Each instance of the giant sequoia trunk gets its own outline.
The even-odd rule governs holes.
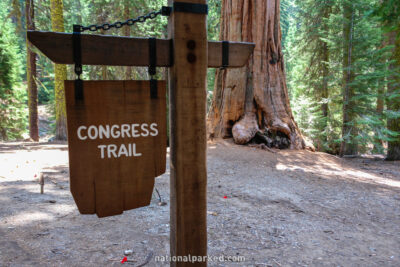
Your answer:
[[[208,123],[208,129],[210,137],[233,137],[237,144],[246,144],[261,132],[265,139],[274,143],[274,139],[286,140],[283,146],[295,149],[305,149],[305,143],[298,127],[294,120],[290,106],[284,70],[284,64],[281,46],[280,13],[280,0],[222,0],[221,27],[220,39],[234,41],[254,42],[256,46],[253,54],[247,66],[239,69],[217,70],[215,83],[213,103],[209,112]]]

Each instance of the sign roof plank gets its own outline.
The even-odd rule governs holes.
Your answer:
[[[139,38],[103,35],[81,34],[82,50],[82,65],[89,65],[131,66],[149,66],[148,45],[148,38]],[[72,33],[47,32],[41,31],[28,31],[28,38],[30,42],[55,63],[62,64],[73,64],[73,48]],[[244,66],[247,62],[249,57],[253,51],[255,44],[242,42],[230,42],[229,51],[229,63],[228,67],[232,68]],[[157,39],[157,67],[169,67],[171,64],[170,53],[171,49],[171,40],[163,39]],[[213,68],[217,68],[222,66],[222,42],[208,41],[208,67]]]

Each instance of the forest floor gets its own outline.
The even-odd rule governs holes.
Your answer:
[[[378,157],[343,159],[327,154],[304,151],[267,151],[256,148],[235,145],[228,139],[208,143],[208,248],[210,256],[245,256],[245,262],[208,262],[210,266],[400,266],[400,162],[386,162]],[[169,255],[169,167],[164,175],[156,179],[156,187],[167,205],[160,207],[155,193],[150,206],[126,212],[122,215],[100,219],[93,215],[80,215],[69,191],[69,178],[67,148],[66,143],[43,142],[0,142],[0,266],[119,266],[126,250],[133,250],[125,264],[136,266],[168,266],[169,264],[155,261],[155,257]],[[44,194],[40,194],[38,176],[41,171],[45,176]]]

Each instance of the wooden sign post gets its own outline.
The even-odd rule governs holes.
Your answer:
[[[155,64],[159,67],[169,67],[168,75],[170,122],[170,140],[171,198],[170,213],[171,219],[170,248],[172,260],[175,256],[190,257],[196,257],[198,262],[172,261],[170,266],[206,266],[207,245],[206,202],[207,173],[206,160],[206,81],[207,67],[241,67],[245,65],[255,45],[251,43],[227,42],[208,42],[206,22],[207,10],[206,0],[185,0],[180,1],[170,0],[171,12],[169,20],[169,40],[156,39],[157,60]],[[148,39],[124,37],[93,35],[81,34],[81,64],[88,65],[141,66],[149,66],[149,54]],[[29,41],[33,44],[54,62],[60,64],[74,64],[72,34],[31,31],[27,33]],[[121,166],[117,163],[106,173],[110,176],[118,175]],[[114,119],[124,122],[123,114]],[[152,157],[157,158],[156,154],[149,153]],[[74,156],[70,155],[70,160],[74,161]],[[126,183],[138,183],[133,180]],[[117,197],[117,206],[121,204]],[[105,208],[105,215],[109,214]],[[122,96],[117,96],[113,101]]]
[[[207,193],[206,140],[206,85],[207,63],[207,33],[206,14],[199,14],[180,12],[173,12],[169,19],[169,37],[173,40],[174,54],[173,60],[174,64],[169,70],[168,78],[170,107],[170,145],[171,186],[170,225],[171,229],[170,240],[170,250],[172,256],[207,256],[207,208],[206,197]],[[206,4],[206,0],[192,0],[187,2],[198,4]],[[185,263],[175,262],[171,265],[181,266]]]

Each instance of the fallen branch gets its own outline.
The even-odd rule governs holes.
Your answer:
[[[249,144],[250,147],[254,147],[269,151],[269,152],[274,153],[278,153],[272,149],[268,147],[264,144]]]

